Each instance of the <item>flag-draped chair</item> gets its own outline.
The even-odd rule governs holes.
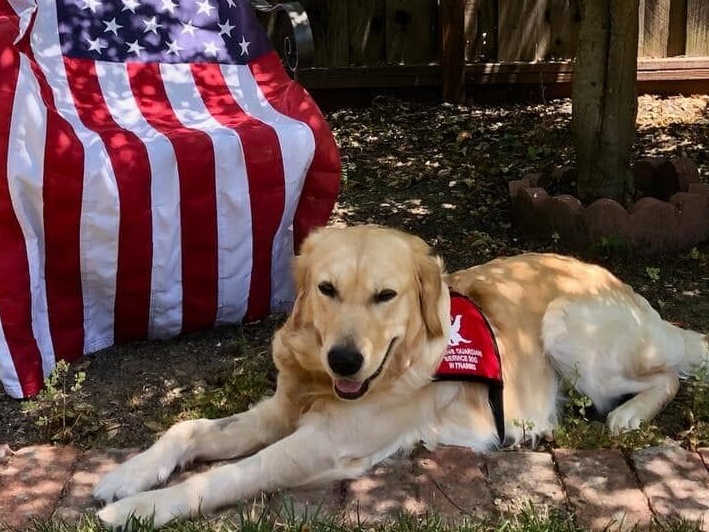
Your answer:
[[[163,338],[289,309],[293,298],[289,261],[309,229],[326,223],[339,188],[340,160],[331,131],[309,94],[289,77],[248,0],[0,0],[0,379],[8,395],[19,398],[36,394],[58,359],[70,360],[112,345],[145,338]],[[294,23],[294,39],[286,44],[286,63],[293,67],[312,50],[308,28],[292,3],[282,7]],[[260,10],[270,9],[264,0],[253,0]]]

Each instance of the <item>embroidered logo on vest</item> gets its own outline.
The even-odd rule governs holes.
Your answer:
[[[456,380],[485,382],[489,387],[489,398],[495,421],[500,443],[504,443],[504,420],[502,398],[502,379],[501,362],[495,336],[489,323],[477,305],[467,297],[451,291],[451,306],[450,310],[451,330],[447,349],[438,369],[434,375],[432,380]]]

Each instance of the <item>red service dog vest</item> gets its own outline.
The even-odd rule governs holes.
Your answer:
[[[450,310],[451,330],[447,349],[438,369],[432,379],[436,381],[447,380],[478,381],[487,384],[489,388],[489,399],[494,417],[500,443],[504,444],[504,422],[502,392],[503,387],[500,355],[494,334],[489,323],[478,306],[468,298],[451,290],[451,306]]]

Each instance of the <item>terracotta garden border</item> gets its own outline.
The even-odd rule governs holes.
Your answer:
[[[696,164],[687,157],[676,158],[648,158],[638,161],[631,169],[635,177],[635,186],[644,196],[633,203],[629,210],[612,199],[600,199],[585,207],[576,197],[566,194],[551,197],[546,189],[555,179],[573,179],[575,169],[558,170],[551,177],[536,173],[508,183],[515,224],[525,237],[544,240],[555,239],[563,246],[576,250],[619,248],[641,254],[665,253],[688,249],[709,238],[709,185],[700,181]]]

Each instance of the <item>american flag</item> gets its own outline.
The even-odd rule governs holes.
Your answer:
[[[115,344],[145,338],[161,338],[263,316],[271,311],[287,309],[293,297],[289,268],[294,249],[312,227],[326,223],[338,192],[340,169],[338,152],[328,125],[308,94],[288,77],[246,0],[0,0],[0,381],[12,398],[35,395],[58,359],[70,360]]]

